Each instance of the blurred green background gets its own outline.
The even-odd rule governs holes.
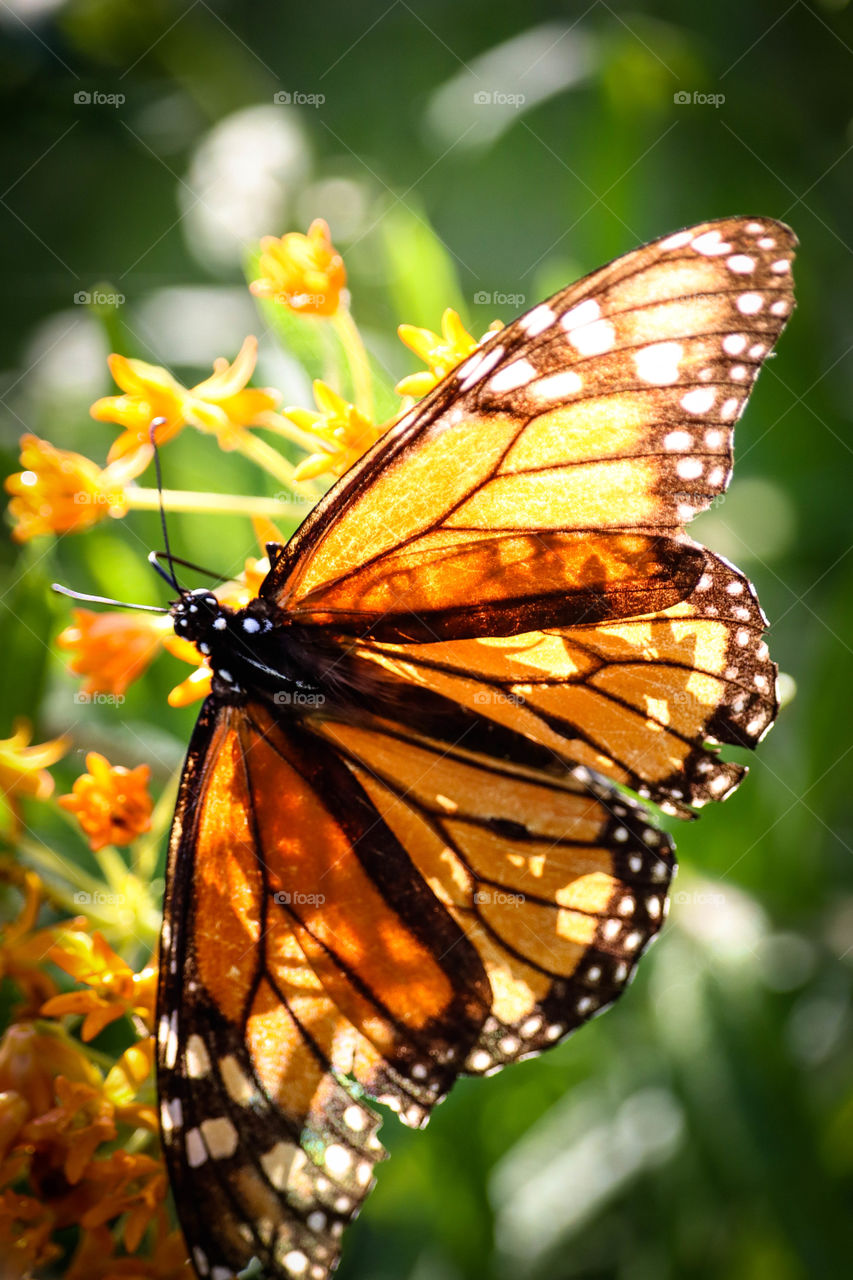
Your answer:
[[[798,310],[739,427],[735,482],[695,532],[751,574],[771,623],[771,648],[795,694],[738,795],[679,833],[680,873],[670,923],[620,1005],[559,1049],[486,1082],[461,1082],[422,1135],[384,1125],[393,1156],[345,1248],[340,1280],[666,1280],[670,1277],[779,1280],[850,1275],[853,1177],[853,841],[851,725],[853,319],[853,13],[845,0],[810,4],[544,3],[238,4],[231,0],[7,0],[0,11],[4,108],[0,264],[7,299],[0,315],[2,446],[6,471],[17,470],[17,437],[26,429],[103,461],[114,432],[88,418],[89,403],[112,389],[104,358],[111,349],[167,365],[188,385],[205,376],[215,355],[233,357],[247,331],[262,339],[257,383],[281,386],[287,403],[309,403],[306,375],[265,333],[241,277],[246,242],[326,217],[348,265],[355,316],[390,383],[416,365],[393,335],[400,320],[437,327],[443,306],[457,305],[478,333],[609,258],[681,225],[736,212],[786,219],[799,234]],[[42,641],[68,621],[68,606],[47,593],[51,579],[137,601],[164,601],[144,554],[161,542],[155,518],[136,514],[82,536],[16,546],[2,539],[1,737],[20,713],[34,718],[39,739],[73,726],[77,752],[55,771],[64,790],[93,746],[127,766],[147,760],[163,783],[183,754],[194,711],[169,712],[164,694],[188,669],[164,656],[119,709],[74,704],[75,685]],[[167,486],[273,494],[277,486],[197,433],[187,432],[163,455]],[[170,522],[175,551],[233,572],[255,548],[248,521],[184,516]],[[89,306],[74,297],[96,289],[121,296],[121,305]]]

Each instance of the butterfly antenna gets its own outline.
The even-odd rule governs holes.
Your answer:
[[[172,556],[169,539],[163,499],[162,472],[158,445],[155,438],[156,427],[165,423],[166,419],[160,416],[151,421],[149,429],[149,437],[153,448],[156,479],[159,501],[159,514],[165,549],[163,553],[154,553],[148,557],[149,561],[164,580],[177,591],[179,595],[183,596],[185,591],[178,582],[174,570],[175,561]],[[162,554],[169,566],[170,573],[166,572],[159,563],[159,559],[153,557]]]
[[[149,563],[157,567],[161,558],[168,559],[171,566],[178,565],[199,573],[219,583],[227,581],[227,577],[185,559],[159,551],[151,551],[148,557]]]
[[[164,614],[170,612],[166,608],[127,602],[97,595],[78,592],[57,583],[52,583],[50,589],[54,592],[77,601],[102,604],[120,608]]]

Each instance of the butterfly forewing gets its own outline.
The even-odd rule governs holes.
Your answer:
[[[448,548],[513,534],[677,530],[726,488],[730,476],[732,431],[760,367],[792,311],[791,260],[797,241],[788,227],[768,219],[733,219],[701,225],[638,249],[563,291],[489,338],[346,475],[302,524],[263,591],[303,621],[328,625],[327,594],[340,593],[342,582],[357,572],[364,594],[371,565],[385,578],[394,556],[411,557],[443,537]],[[514,596],[523,569],[503,572],[503,591]],[[449,593],[463,595],[467,583],[456,586],[454,564],[448,563],[444,582]],[[405,609],[421,613],[407,580]],[[362,634],[371,620],[361,617],[358,626]]]

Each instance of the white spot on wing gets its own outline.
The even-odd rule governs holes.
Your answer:
[[[202,1140],[201,1135],[197,1127],[187,1131],[186,1138],[186,1155],[188,1164],[193,1168],[201,1166],[207,1159],[207,1151]]]
[[[669,451],[687,451],[692,445],[692,436],[687,431],[681,430],[675,430],[668,433],[664,438],[663,443],[665,448]]]
[[[203,1138],[211,1156],[215,1159],[227,1158],[233,1155],[237,1148],[238,1138],[237,1130],[231,1121],[225,1116],[204,1119],[201,1123],[200,1128]]]
[[[568,332],[578,327],[586,326],[599,319],[601,313],[599,303],[594,299],[588,299],[568,310],[561,319],[561,326]]]
[[[283,1265],[292,1274],[296,1276],[304,1274],[307,1269],[309,1260],[305,1253],[300,1250],[290,1250],[281,1260]]]
[[[750,274],[754,269],[756,264],[755,259],[743,254],[736,254],[727,259],[727,265],[732,272],[740,274]]]
[[[538,400],[543,401],[561,400],[578,392],[582,387],[582,380],[578,374],[571,370],[564,370],[543,378],[536,382],[530,389],[531,394]]]
[[[486,376],[500,360],[504,353],[503,345],[499,344],[488,353],[477,353],[468,360],[457,373],[460,378],[459,390],[464,392]]]
[[[714,389],[706,387],[698,387],[687,392],[681,399],[681,405],[688,413],[699,415],[708,412],[713,406],[716,396]]]
[[[536,307],[528,313],[520,318],[518,322],[520,328],[532,337],[541,333],[556,321],[556,315],[548,305],[543,303]]]
[[[593,356],[602,354],[612,349],[615,344],[615,330],[613,324],[609,321],[603,319],[582,327],[573,329],[568,336],[569,342],[581,356]]]
[[[732,245],[722,240],[721,232],[717,229],[702,233],[692,241],[692,248],[704,256],[717,256],[731,252]]]
[[[340,1144],[335,1143],[330,1145],[325,1151],[324,1160],[326,1167],[334,1177],[341,1177],[349,1171],[352,1161],[352,1157],[349,1151]]]
[[[683,352],[683,345],[677,342],[660,342],[642,348],[635,353],[634,359],[638,377],[643,381],[655,385],[670,385],[678,381],[679,373],[679,365]]]
[[[678,476],[682,479],[689,480],[697,479],[703,474],[704,466],[702,460],[694,457],[685,457],[678,460],[676,467]]]
[[[662,241],[659,247],[663,250],[671,250],[683,247],[690,241],[691,235],[691,231],[682,231],[673,234]]]
[[[366,1119],[364,1111],[359,1107],[355,1105],[351,1105],[344,1111],[343,1116],[344,1123],[351,1129],[356,1132],[362,1131],[365,1127],[366,1123]]]
[[[279,1141],[267,1152],[262,1154],[260,1158],[261,1165],[268,1180],[276,1190],[283,1191],[287,1187],[288,1175],[295,1162],[294,1157],[297,1149],[294,1144]]]
[[[220,1062],[220,1073],[227,1092],[234,1102],[244,1106],[251,1101],[255,1094],[255,1090],[253,1084],[243,1071],[234,1055],[230,1054],[222,1058]]]
[[[186,1069],[188,1077],[198,1079],[204,1078],[210,1072],[211,1064],[208,1052],[203,1040],[198,1034],[194,1033],[188,1038],[185,1054]]]
[[[509,364],[494,374],[488,385],[488,390],[496,392],[507,391],[525,385],[536,377],[536,370],[527,359],[519,359]]]
[[[739,296],[736,303],[737,308],[742,314],[751,315],[758,313],[763,307],[764,300],[760,294],[752,292],[743,294]]]

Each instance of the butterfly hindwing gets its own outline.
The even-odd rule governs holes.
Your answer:
[[[363,640],[357,652],[415,688],[430,691],[537,744],[569,764],[583,764],[673,811],[725,798],[743,777],[744,767],[719,758],[719,744],[755,747],[777,715],[776,671],[763,636],[766,622],[748,579],[719,556],[702,549],[702,571],[686,599],[658,613],[599,624],[434,644],[390,645]]]
[[[468,1074],[483,1074],[549,1047],[618,997],[632,974],[636,961],[663,921],[674,862],[668,836],[653,827],[643,809],[583,766],[557,777],[467,750],[465,728],[460,722],[457,746],[434,741],[400,725],[378,721],[354,725],[327,720],[316,728],[347,760],[384,821],[395,832],[420,876],[463,930],[483,963],[490,985],[489,1013],[461,1065]]]

